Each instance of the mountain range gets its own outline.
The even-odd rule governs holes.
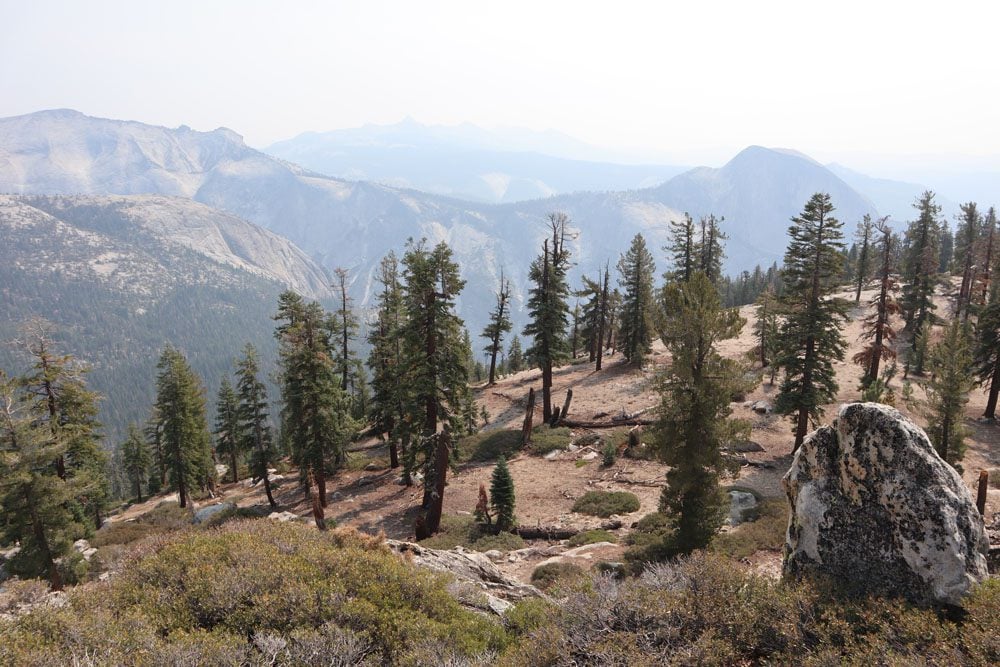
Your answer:
[[[701,167],[670,175],[670,167],[626,166],[576,160],[582,149],[556,134],[553,142],[566,150],[560,157],[500,150],[528,146],[531,135],[495,142],[472,128],[443,134],[414,128],[368,128],[367,133],[301,137],[283,146],[323,158],[344,143],[346,156],[385,154],[384,176],[419,168],[419,160],[408,162],[399,155],[429,155],[438,150],[466,155],[438,174],[451,191],[462,191],[462,179],[484,182],[478,159],[505,171],[507,197],[516,183],[542,181],[547,189],[576,188],[588,178],[633,178],[626,189],[597,188],[503,203],[473,201],[368,181],[334,177],[247,146],[236,132],[223,128],[207,132],[90,117],[76,111],[56,110],[0,119],[0,192],[12,193],[1,201],[4,277],[5,339],[16,318],[36,312],[64,324],[81,347],[74,351],[95,361],[102,392],[115,383],[99,373],[118,369],[114,347],[118,333],[143,343],[129,352],[149,376],[156,350],[170,339],[194,353],[204,339],[222,336],[196,363],[212,389],[245,339],[256,343],[273,362],[270,316],[277,293],[288,286],[312,298],[327,299],[329,270],[339,266],[349,270],[352,295],[362,310],[371,304],[375,266],[388,251],[403,252],[407,239],[448,242],[468,284],[457,305],[474,337],[484,326],[501,270],[513,280],[515,329],[523,326],[528,266],[541,247],[548,212],[563,211],[572,218],[573,283],[616,261],[636,233],[644,234],[663,272],[669,222],[685,214],[725,216],[727,270],[731,273],[782,260],[789,222],[815,191],[830,192],[847,234],[865,214],[879,214],[881,200],[896,208],[921,186],[877,181],[836,166],[833,170],[795,151],[751,146],[719,168]],[[53,311],[47,296],[66,306],[74,299],[84,305]],[[361,160],[349,168],[362,172],[372,163]],[[658,184],[638,188],[647,178]]]

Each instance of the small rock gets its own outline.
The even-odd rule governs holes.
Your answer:
[[[599,454],[596,452],[591,451],[584,454],[579,459],[585,461],[590,461],[594,460],[598,458]]]
[[[282,522],[294,521],[298,521],[300,517],[293,513],[286,511],[282,511],[280,512],[273,512],[269,514],[267,518],[277,521]]]
[[[222,464],[216,464],[215,467],[216,474],[221,478],[224,478],[229,471],[229,466]]]
[[[500,551],[495,549],[492,549],[485,552],[484,551],[484,555],[492,561],[496,562],[502,559],[503,555]]]
[[[731,443],[729,447],[733,452],[741,453],[764,452],[765,450],[759,443],[747,440],[745,441],[739,441]]]
[[[599,573],[606,574],[619,578],[624,577],[626,573],[625,564],[621,562],[605,561],[597,564],[595,568]]]
[[[559,457],[561,452],[558,450],[553,450],[545,454],[543,458],[546,460],[554,460]]]
[[[770,414],[773,410],[773,406],[769,401],[763,400],[759,400],[751,403],[750,409],[754,412],[758,414]]]
[[[731,503],[729,515],[726,522],[733,527],[747,521],[748,516],[758,505],[758,500],[754,494],[746,491],[736,490],[730,490],[729,493]]]
[[[499,616],[505,615],[509,609],[511,609],[514,605],[507,601],[492,595],[487,594],[487,605],[492,612]]]
[[[375,471],[382,470],[386,467],[384,465],[374,462],[367,464],[364,468],[365,471]]]
[[[199,524],[206,522],[212,517],[222,512],[236,510],[236,505],[231,502],[225,502],[214,505],[204,507],[196,511],[192,519],[192,523]]]

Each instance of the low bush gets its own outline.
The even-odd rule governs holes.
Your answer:
[[[457,446],[458,459],[469,460],[478,462],[495,460],[502,455],[508,459],[515,455],[520,449],[521,441],[521,430],[493,430],[486,432],[481,432],[467,436],[459,440]]]
[[[154,550],[130,564],[109,582],[90,584],[70,591],[66,607],[40,608],[0,625],[0,665],[119,664],[147,665],[174,664],[422,664],[440,648],[460,662],[503,649],[508,637],[499,623],[463,609],[446,591],[444,577],[406,564],[374,538],[344,529],[322,532],[294,524],[259,520],[232,522],[210,531],[187,531],[163,540]]]
[[[612,515],[626,514],[638,511],[640,507],[640,503],[636,495],[628,492],[589,491],[576,500],[572,508],[573,512],[606,518]]]
[[[774,498],[761,501],[757,508],[755,520],[740,524],[729,531],[716,535],[709,547],[712,551],[734,558],[743,558],[762,550],[782,550],[784,545],[789,516],[788,502],[783,498]]]
[[[602,542],[606,542],[617,543],[617,537],[612,533],[606,530],[595,529],[597,530],[590,530],[579,533],[570,538],[567,542],[568,546],[575,547]]]
[[[550,611],[549,622],[538,625],[502,655],[499,663],[510,666],[547,664],[628,665],[700,664],[725,665],[793,664],[798,665],[995,665],[1000,655],[1000,616],[995,612],[1000,600],[1000,581],[990,580],[978,588],[964,603],[965,620],[954,622],[939,610],[919,608],[897,600],[841,597],[806,582],[784,583],[742,572],[728,559],[700,552],[672,563],[650,566],[640,577],[623,579],[597,578],[592,586],[571,592],[566,601]]]
[[[572,441],[571,429],[564,427],[551,428],[545,425],[541,425],[533,429],[532,433],[531,448],[531,453],[537,456],[543,456],[555,450],[566,450]]]
[[[446,515],[442,518],[439,532],[431,537],[421,541],[421,545],[428,548],[441,549],[451,549],[457,546],[483,552],[495,549],[502,551],[508,551],[522,548],[526,545],[520,536],[509,532],[492,533],[488,527],[477,522],[472,515]]]
[[[586,578],[586,573],[581,567],[572,563],[554,562],[544,564],[536,567],[531,576],[531,582],[540,589],[547,592],[554,592],[558,590],[566,590]]]

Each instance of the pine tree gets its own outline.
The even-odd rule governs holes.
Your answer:
[[[351,391],[359,380],[353,375],[356,368],[355,361],[351,348],[351,343],[356,337],[359,325],[351,307],[352,300],[348,295],[348,270],[338,267],[335,271],[335,282],[334,287],[339,298],[338,308],[327,321],[331,331],[331,344],[335,344],[337,350],[335,356],[337,371],[341,378],[341,389],[347,397],[351,397],[357,392]]]
[[[700,239],[696,247],[699,254],[698,261],[698,269],[704,273],[714,285],[718,285],[722,277],[721,271],[722,263],[725,258],[723,243],[728,237],[720,228],[721,224],[725,221],[724,217],[717,218],[712,214],[702,217],[699,224],[700,228]]]
[[[857,239],[858,247],[855,268],[856,289],[855,300],[855,305],[860,304],[861,292],[865,282],[867,281],[871,273],[871,257],[870,248],[871,240],[874,224],[870,215],[866,214],[860,224],[859,222],[855,237]]]
[[[488,378],[488,385],[494,385],[496,376],[496,364],[498,355],[502,349],[503,335],[511,331],[512,327],[509,310],[509,305],[511,294],[510,281],[505,279],[503,272],[501,270],[500,282],[496,295],[496,305],[490,316],[489,324],[485,328],[481,336],[489,341],[484,350],[490,355],[490,364]]]
[[[85,475],[60,477],[53,462],[68,455],[69,439],[64,433],[53,433],[46,421],[48,410],[24,390],[24,378],[10,378],[0,370],[0,544],[18,544],[20,548],[10,559],[6,567],[11,573],[23,577],[47,576],[53,590],[61,590],[72,561],[72,542],[86,534],[80,515],[74,511],[78,499],[92,492],[94,481]]]
[[[997,224],[995,208],[990,207],[983,219],[982,239],[983,253],[976,274],[975,286],[973,298],[974,303],[980,308],[985,307],[990,289],[994,257],[994,241]]]
[[[875,223],[874,228],[880,236],[878,251],[881,259],[879,274],[880,290],[869,302],[872,312],[865,318],[860,339],[870,341],[863,349],[852,358],[853,362],[861,366],[865,371],[861,381],[862,388],[867,389],[871,384],[879,379],[880,364],[883,359],[890,361],[897,357],[893,344],[897,333],[892,325],[892,317],[901,311],[894,296],[898,288],[892,275],[893,236],[885,217]]]
[[[911,222],[906,233],[906,245],[903,269],[904,286],[902,304],[907,329],[915,333],[923,330],[925,323],[935,324],[933,296],[939,280],[939,268],[942,231],[938,217],[941,208],[934,202],[934,194],[926,190],[914,206],[919,212],[917,220]],[[923,361],[921,357],[913,367],[913,371],[919,374],[923,374]],[[916,334],[912,338],[916,346]]]
[[[976,370],[975,376],[981,384],[988,387],[988,394],[984,417],[988,419],[995,419],[998,399],[1000,392],[1000,290],[994,288],[991,292],[990,298],[986,306],[980,314],[976,328],[975,366]]]
[[[584,299],[582,311],[580,317],[582,324],[579,333],[582,340],[582,345],[586,348],[590,363],[595,362],[600,344],[600,322],[602,311],[602,281],[600,273],[596,281],[584,276],[582,277],[583,287],[573,294]]]
[[[108,502],[110,493],[106,472],[108,463],[107,455],[101,445],[100,423],[97,419],[99,396],[87,388],[85,378],[89,369],[79,363],[70,355],[57,353],[53,339],[53,325],[42,318],[33,318],[22,327],[23,343],[33,361],[32,371],[25,379],[26,389],[33,398],[39,422],[44,423],[53,439],[65,440],[66,450],[52,462],[60,479],[81,478],[81,487],[88,489],[87,494],[74,499],[76,509],[92,518],[95,527],[101,527],[101,514]]]
[[[511,342],[508,352],[507,359],[507,366],[511,373],[516,373],[522,371],[525,365],[522,349],[519,337],[515,336]]]
[[[670,220],[670,242],[664,249],[671,258],[673,268],[663,276],[667,282],[688,282],[696,269],[697,255],[696,230],[694,221],[686,211],[682,221]]]
[[[982,217],[978,211],[976,203],[969,202],[960,206],[962,213],[956,233],[955,251],[954,255],[956,272],[961,276],[960,290],[957,296],[955,310],[956,316],[967,321],[971,304],[973,286],[980,234],[983,223]]]
[[[238,472],[239,460],[243,454],[237,396],[228,378],[224,377],[220,385],[216,403],[216,418],[214,431],[216,446],[216,452],[229,458],[229,464],[233,484],[237,483],[239,479]]]
[[[769,365],[777,353],[777,336],[779,329],[777,307],[777,301],[771,289],[767,289],[759,295],[757,302],[756,317],[753,328],[754,335],[757,342],[757,351],[761,368],[765,368]]]
[[[210,438],[206,417],[204,392],[200,381],[182,354],[174,348],[168,346],[163,352],[158,363],[157,390],[156,404],[161,423],[163,457],[173,487],[177,489],[180,507],[186,507],[192,490],[197,487],[208,488],[214,483],[215,472],[210,449]]]
[[[398,259],[392,251],[381,261],[376,279],[381,286],[376,302],[376,320],[369,328],[368,339],[371,349],[367,363],[372,373],[372,394],[370,416],[374,432],[385,435],[388,442],[391,468],[397,468],[400,464],[400,448],[405,455],[410,436],[409,424],[405,420],[404,405],[408,403],[406,383],[399,381],[407,364],[404,358],[402,337],[405,321],[402,286],[399,279]]]
[[[816,193],[811,198],[800,215],[793,218],[789,231],[791,239],[784,258],[784,285],[783,306],[785,318],[781,328],[779,346],[782,351],[778,364],[785,372],[775,406],[778,413],[791,416],[795,425],[795,440],[793,452],[802,444],[811,420],[817,420],[822,414],[822,405],[834,401],[838,390],[833,362],[843,360],[847,346],[839,327],[846,318],[846,303],[830,296],[840,276],[843,242],[840,222],[830,214],[835,210],[827,193]]]
[[[149,417],[143,427],[143,435],[151,453],[152,461],[148,478],[149,490],[150,495],[157,493],[167,485],[167,473],[166,458],[163,451],[162,430],[162,422],[157,408],[154,403]]]
[[[552,418],[551,388],[553,367],[568,359],[569,353],[566,331],[568,323],[568,301],[569,291],[566,275],[569,265],[569,251],[564,247],[570,219],[564,213],[552,213],[547,217],[552,238],[546,238],[543,244],[543,254],[530,264],[529,277],[533,284],[528,301],[530,321],[524,330],[524,334],[533,340],[527,354],[542,371],[542,397],[543,419],[547,424]]]
[[[288,444],[293,462],[299,467],[301,481],[305,482],[312,475],[318,491],[320,507],[327,506],[326,482],[328,471],[336,472],[345,461],[347,445],[355,431],[355,422],[351,419],[349,400],[341,388],[341,380],[330,328],[324,324],[329,320],[320,305],[314,302],[307,303],[295,292],[285,291],[279,298],[278,314],[274,318],[280,322],[275,334],[279,342],[282,407],[281,417],[282,437]]]
[[[142,488],[147,479],[152,458],[147,444],[140,429],[134,424],[129,424],[127,440],[120,446],[122,464],[126,475],[135,493],[137,503],[142,503]]]
[[[596,357],[595,370],[602,370],[604,352],[610,345],[613,323],[613,305],[611,294],[609,290],[609,269],[606,263],[601,286],[600,297],[598,309],[598,324],[596,342]]]
[[[422,519],[428,535],[438,531],[451,443],[451,434],[463,432],[463,411],[471,401],[463,342],[464,323],[455,313],[455,301],[466,283],[460,278],[458,265],[453,261],[450,248],[443,242],[428,251],[422,243],[411,242],[403,259],[404,271],[404,305],[407,317],[403,337],[408,365],[404,381],[408,383],[410,390],[405,411],[410,422],[420,425],[420,441],[408,450],[404,468],[404,480],[419,466],[424,472],[424,496],[422,506],[429,511]],[[438,431],[443,423],[445,427],[443,434]]]
[[[735,361],[723,358],[716,349],[717,342],[738,336],[745,322],[735,310],[722,310],[717,288],[700,270],[689,281],[670,284],[664,290],[665,310],[661,336],[671,354],[672,362],[662,389],[657,446],[664,461],[671,467],[660,500],[660,510],[674,518],[671,532],[654,556],[663,558],[705,547],[721,526],[727,505],[725,496],[719,486],[719,475],[729,467],[721,453],[721,447],[746,430],[743,424],[730,419],[730,398],[734,390],[741,387],[742,370]]]
[[[250,473],[254,481],[261,480],[269,503],[272,508],[277,506],[272,493],[268,470],[277,460],[268,413],[266,386],[259,380],[260,370],[258,356],[255,348],[249,343],[245,346],[242,358],[237,362],[237,402],[236,407],[239,442],[239,450],[250,453]]]
[[[973,359],[969,344],[970,332],[968,325],[955,321],[945,329],[944,336],[931,350],[928,356],[932,375],[926,387],[930,408],[927,432],[941,458],[960,469],[958,463],[964,455],[967,430],[964,424],[964,411],[973,382]]]
[[[490,492],[490,501],[495,519],[494,525],[496,532],[511,531],[516,524],[515,509],[515,487],[505,457],[500,456],[492,473]]]
[[[640,366],[650,352],[654,335],[654,307],[653,277],[655,269],[653,257],[646,247],[645,241],[641,234],[636,234],[628,251],[621,257],[617,267],[620,274],[619,282],[623,290],[621,325],[621,346],[624,356],[630,363]]]

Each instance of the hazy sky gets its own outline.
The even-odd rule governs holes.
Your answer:
[[[395,122],[408,115],[427,123],[554,128],[603,147],[639,149],[680,162],[717,164],[748,144],[794,147],[822,160],[848,159],[873,165],[881,156],[952,154],[971,156],[990,168],[1000,166],[1000,47],[1000,6],[991,2],[794,1],[674,2],[432,1],[203,1],[0,0],[0,117],[65,106],[94,115],[206,130],[225,125],[241,133],[251,145],[260,146],[306,131]]]

